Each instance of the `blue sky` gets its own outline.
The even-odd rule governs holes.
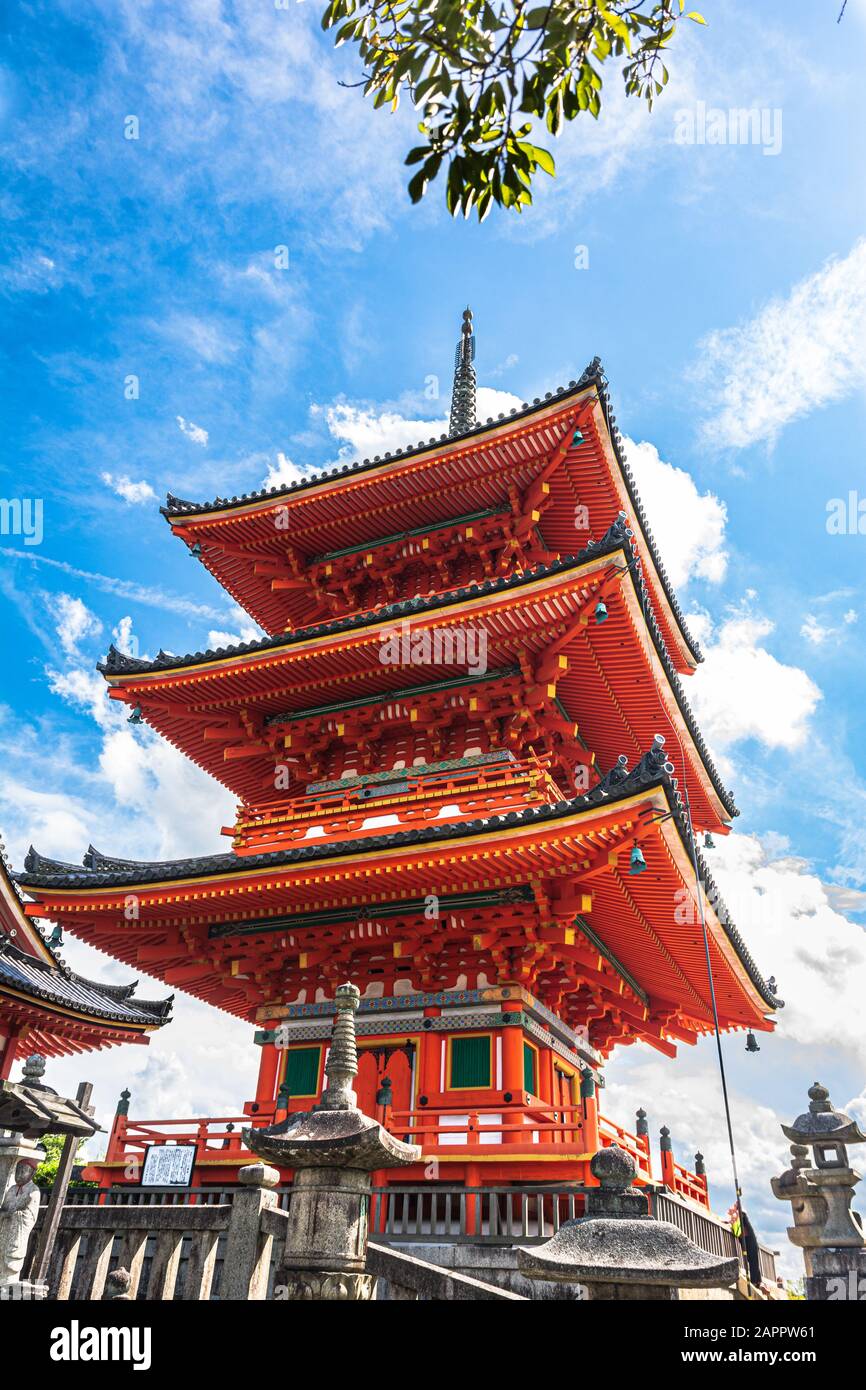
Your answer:
[[[562,385],[600,354],[654,530],[708,660],[687,691],[743,815],[712,865],[756,956],[790,1001],[776,1037],[747,1059],[739,1037],[727,1042],[749,1185],[764,1224],[780,1222],[765,1184],[781,1148],[776,1123],[794,1113],[815,1072],[843,1102],[863,1095],[866,1045],[857,1017],[866,969],[864,535],[827,533],[828,502],[866,488],[863,459],[866,302],[862,81],[866,2],[851,0],[839,26],[834,5],[705,3],[706,27],[685,31],[671,54],[672,82],[651,116],[621,96],[612,75],[600,125],[576,122],[555,145],[559,173],[521,220],[495,212],[482,227],[448,219],[436,187],[419,209],[405,198],[402,158],[413,141],[412,112],[376,113],[337,80],[355,75],[352,52],[333,53],[310,0],[277,11],[263,0],[81,0],[7,5],[0,40],[2,446],[0,495],[43,499],[42,544],[0,535],[4,667],[0,673],[0,823],[15,864],[32,838],[43,851],[77,859],[88,843],[141,858],[214,850],[232,802],[145,732],[133,732],[106,707],[93,666],[113,636],[141,652],[201,650],[212,633],[248,637],[251,625],[171,535],[157,509],[167,489],[193,499],[244,493],[270,480],[426,437],[444,411],[462,307],[475,309],[483,414]],[[250,1034],[181,999],[177,1022],[151,1050],[88,1059],[105,1111],[129,1075],[150,1108],[232,1109],[251,1093]],[[700,1142],[724,1183],[724,1152],[707,1050],[667,1063],[637,1050],[609,1067],[609,1113],[628,1124],[630,1108],[659,1094],[684,1157]],[[782,137],[775,154],[758,144],[683,143],[676,132],[703,109],[758,108]],[[117,968],[72,945],[69,962],[115,977]],[[224,1047],[219,1080],[203,1059]]]

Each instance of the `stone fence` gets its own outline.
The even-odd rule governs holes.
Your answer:
[[[253,1165],[243,1172],[247,1182],[226,1201],[178,1205],[68,1203],[63,1207],[54,1252],[47,1276],[49,1298],[57,1300],[95,1300],[116,1297],[120,1288],[123,1299],[205,1301],[210,1299],[252,1301],[282,1298],[277,1269],[286,1238],[289,1217],[269,1183],[264,1165]],[[378,1281],[377,1297],[391,1299],[479,1300],[520,1299],[518,1295],[371,1241],[367,1247],[366,1271]],[[125,1271],[129,1278],[113,1278],[118,1269]]]

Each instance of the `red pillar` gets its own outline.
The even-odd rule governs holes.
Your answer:
[[[522,1107],[524,1092],[524,1067],[523,1056],[524,1034],[520,1022],[506,1024],[502,1033],[502,1091],[511,1095],[513,1105]],[[503,1132],[503,1143],[508,1144],[521,1144],[524,1138],[519,1129],[514,1129]],[[518,1123],[522,1115],[522,1109],[506,1110],[502,1111],[504,1119],[511,1124]],[[503,1014],[521,1014],[523,1008],[519,1002],[504,1002],[502,1006]]]
[[[263,1044],[255,1099],[260,1108],[270,1107],[274,1104],[276,1097],[278,1072],[282,1053],[273,1043]]]
[[[581,1074],[580,1091],[580,1099],[582,1130],[580,1137],[584,1151],[592,1156],[598,1151],[600,1144],[598,1117],[598,1102],[594,1076],[590,1071]]]
[[[0,1080],[8,1080],[11,1074],[11,1070],[19,1054],[23,1049],[28,1030],[27,1026],[11,1031],[0,1056]]]

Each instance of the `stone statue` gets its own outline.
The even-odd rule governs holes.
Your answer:
[[[20,1282],[21,1272],[27,1252],[31,1232],[37,1220],[40,1203],[40,1192],[33,1179],[39,1161],[36,1157],[21,1158],[15,1168],[12,1179],[0,1205],[0,1288],[7,1288]]]

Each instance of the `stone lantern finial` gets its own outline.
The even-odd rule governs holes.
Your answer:
[[[46,1059],[41,1054],[35,1053],[26,1059],[23,1068],[22,1083],[26,1085],[40,1084],[46,1069]]]
[[[325,1068],[328,1084],[323,1092],[319,1109],[330,1110],[357,1109],[357,1099],[352,1083],[358,1071],[358,1061],[354,1015],[359,1006],[360,992],[357,987],[348,982],[338,987],[335,993],[336,1017],[332,1034],[331,1046]]]

